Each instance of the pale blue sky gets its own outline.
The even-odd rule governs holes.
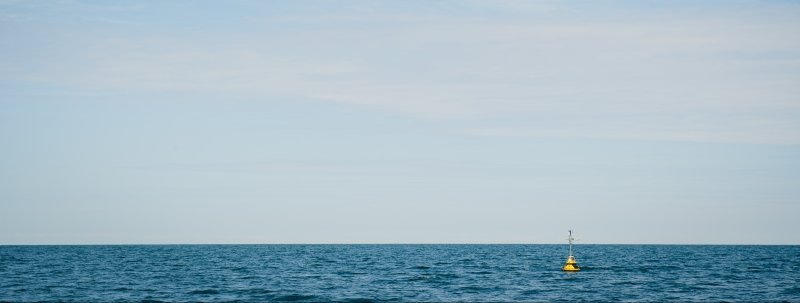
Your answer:
[[[136,1],[0,1],[0,244],[155,243],[561,243],[571,227],[583,243],[800,243],[800,94],[800,4],[792,1]]]

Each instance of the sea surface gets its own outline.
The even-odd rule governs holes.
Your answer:
[[[257,302],[324,301],[359,302],[386,301],[725,301],[781,301],[800,302],[800,246],[614,245],[575,245],[575,256],[583,270],[574,274],[560,271],[567,254],[567,245],[97,245],[93,246],[0,246],[0,301],[150,302],[227,301]]]

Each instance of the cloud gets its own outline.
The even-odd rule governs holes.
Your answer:
[[[249,25],[262,27],[229,33],[190,33],[142,34],[105,30],[93,31],[78,38],[80,44],[65,41],[76,33],[62,30],[62,44],[51,54],[49,63],[18,76],[28,80],[71,85],[86,90],[195,92],[219,92],[259,99],[282,98],[318,100],[384,109],[422,118],[447,121],[477,121],[491,125],[468,128],[472,134],[523,137],[576,137],[738,142],[797,143],[800,108],[800,42],[796,38],[799,27],[795,19],[771,18],[767,13],[666,16],[652,13],[619,21],[591,18],[584,21],[559,21],[555,17],[505,20],[501,16],[444,14],[437,18],[380,11],[376,15],[341,14],[284,16]],[[533,15],[556,11],[552,3],[527,10]],[[512,1],[507,5],[522,5]]]
[[[543,127],[539,128],[509,127],[495,127],[464,129],[459,132],[466,134],[488,137],[501,138],[511,138],[582,139],[638,140],[651,141],[673,141],[719,143],[781,144],[800,144],[800,138],[796,135],[800,132],[800,128],[795,125],[775,125],[771,123],[764,123],[760,125],[752,125],[754,123],[741,123],[750,125],[720,125],[682,124],[667,126],[663,125],[647,127],[647,124],[630,123],[628,127],[617,126],[594,128],[590,126],[576,127]],[[670,121],[662,121],[658,123],[665,123]]]

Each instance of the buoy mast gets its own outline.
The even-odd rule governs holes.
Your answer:
[[[574,237],[572,235],[572,230],[569,230],[568,242],[569,246],[569,254],[566,263],[562,268],[563,271],[572,271],[570,272],[580,271],[580,268],[574,258],[572,248],[572,242],[574,241]]]
[[[572,235],[572,230],[567,231],[569,232],[568,242],[569,244],[569,256],[573,256],[572,245],[572,241],[573,243],[574,237]]]

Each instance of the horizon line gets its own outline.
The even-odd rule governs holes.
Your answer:
[[[301,243],[296,243],[71,243],[67,244],[63,243],[30,243],[10,244],[0,243],[0,246],[183,246],[222,245],[316,245],[569,245],[566,243],[421,243],[409,242],[405,243],[399,242],[373,243]],[[577,246],[584,245],[642,245],[665,246],[800,246],[800,243],[788,244],[790,243],[582,243],[578,244],[572,244]]]

